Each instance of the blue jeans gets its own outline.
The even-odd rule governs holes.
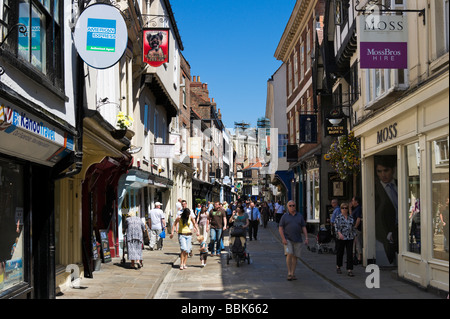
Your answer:
[[[210,236],[209,251],[210,251],[212,255],[217,254],[219,254],[221,250],[220,243],[222,235],[222,229],[220,228],[221,229],[210,228]]]

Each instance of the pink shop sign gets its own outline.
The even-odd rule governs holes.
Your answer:
[[[408,51],[407,42],[360,42],[360,68],[365,69],[407,69]]]

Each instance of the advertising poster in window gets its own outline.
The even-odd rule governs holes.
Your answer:
[[[154,67],[158,67],[165,63],[169,62],[169,29],[144,29],[143,34],[143,58],[144,62]]]

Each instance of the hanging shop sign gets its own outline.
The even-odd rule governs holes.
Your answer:
[[[408,56],[408,35],[407,20],[405,16],[401,15],[382,15],[372,14],[368,16],[360,15],[360,33],[358,38],[360,42],[360,67],[364,69],[406,69],[408,66],[407,60]]]
[[[74,140],[72,136],[63,131],[52,126],[38,117],[28,113],[13,104],[0,100],[0,151],[10,155],[15,156],[43,164],[48,166],[52,166],[74,150]]]
[[[126,23],[120,11],[112,5],[97,3],[87,7],[81,14],[76,23],[74,34],[74,44],[80,56],[86,64],[97,69],[103,69],[108,68],[114,65],[122,58],[128,43],[128,35]]]
[[[346,135],[347,133],[347,123],[345,115],[342,112],[339,108],[335,108],[328,114],[327,121],[325,121],[325,132],[326,136],[337,136]]]
[[[174,157],[174,151],[175,153],[174,146],[176,145],[172,144],[153,144],[153,153],[152,157],[155,158],[169,158],[169,159]]]
[[[143,61],[153,67],[158,67],[165,63],[169,63],[169,29],[143,29]]]
[[[189,156],[193,159],[197,159],[201,158],[202,152],[202,138],[200,137],[190,137],[189,139],[190,143]]]
[[[317,143],[317,115],[300,115],[300,127],[299,125],[300,131],[300,143]]]
[[[297,162],[298,160],[298,145],[296,144],[288,144],[287,147],[287,162]]]

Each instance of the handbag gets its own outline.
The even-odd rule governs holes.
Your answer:
[[[160,238],[165,238],[166,237],[165,230],[163,230],[159,235]]]

